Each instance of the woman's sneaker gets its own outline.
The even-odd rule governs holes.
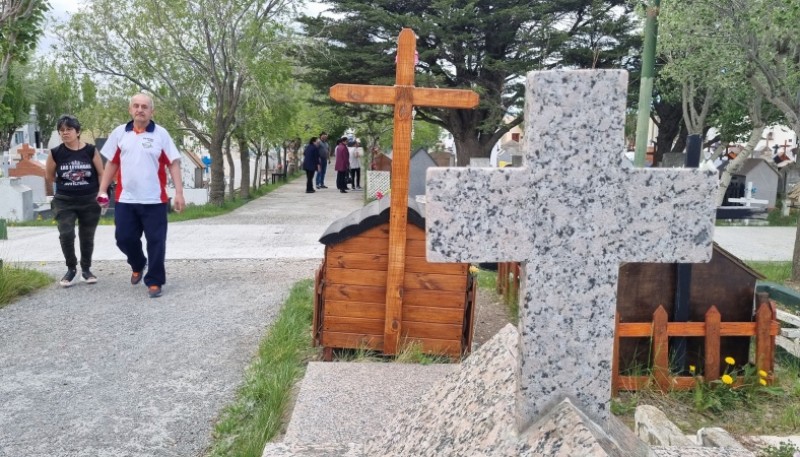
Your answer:
[[[82,277],[86,283],[91,284],[97,283],[97,277],[88,269],[83,269],[82,272]]]
[[[67,273],[64,275],[60,281],[60,285],[63,287],[70,287],[77,273],[77,269],[68,269]]]

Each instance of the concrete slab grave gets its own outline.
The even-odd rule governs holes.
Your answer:
[[[529,72],[526,87],[524,158],[522,168],[429,168],[426,196],[428,261],[439,262],[473,262],[518,261],[524,263],[521,289],[519,363],[516,414],[517,426],[521,431],[567,399],[601,426],[610,420],[611,374],[618,271],[621,262],[707,262],[711,256],[717,178],[714,174],[696,169],[636,169],[623,166],[625,104],[628,74],[623,71],[568,71]]]

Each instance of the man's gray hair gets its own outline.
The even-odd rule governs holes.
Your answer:
[[[133,99],[138,96],[143,96],[148,98],[150,105],[150,110],[154,109],[154,101],[153,97],[149,94],[145,92],[140,92],[138,93],[137,93],[130,97],[129,104],[130,107],[133,103]]]

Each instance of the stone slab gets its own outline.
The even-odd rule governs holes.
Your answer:
[[[755,454],[745,449],[729,448],[697,447],[653,447],[652,452],[655,457],[755,457]]]
[[[303,445],[360,443],[382,431],[384,426],[396,416],[396,412],[406,405],[417,403],[422,395],[436,382],[458,369],[458,364],[439,364],[429,365],[369,362],[310,362],[301,384],[296,403],[283,442],[288,443],[298,443]]]

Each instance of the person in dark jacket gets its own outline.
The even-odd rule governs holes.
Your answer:
[[[303,168],[306,172],[307,178],[306,193],[315,193],[313,182],[315,173],[320,170],[320,155],[319,148],[320,140],[316,137],[311,137],[304,151]]]
[[[335,168],[337,175],[336,184],[341,193],[347,193],[347,180],[349,173],[349,152],[346,145],[347,139],[346,137],[342,137],[337,142],[335,153]]]

